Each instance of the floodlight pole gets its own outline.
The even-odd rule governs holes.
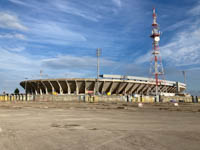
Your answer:
[[[184,71],[182,71],[184,78],[184,84],[186,84],[186,72]]]
[[[99,76],[100,70],[99,72],[100,66],[99,68],[100,62],[100,58],[99,60],[101,53],[101,48],[97,48],[96,52],[97,60],[97,85],[96,92],[98,95],[99,91]]]
[[[26,102],[27,100],[27,82],[28,78],[25,78],[25,92]]]
[[[186,86],[186,71],[183,70],[182,72],[184,77],[184,83]],[[187,88],[185,90],[187,93]]]

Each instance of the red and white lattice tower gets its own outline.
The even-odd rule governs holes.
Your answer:
[[[152,55],[153,59],[152,60],[150,68],[150,73],[155,76],[155,80],[156,88],[155,94],[158,98],[159,93],[159,89],[158,88],[160,83],[159,78],[160,75],[163,75],[164,77],[164,70],[162,64],[159,48],[160,34],[159,26],[157,22],[157,17],[155,12],[155,8],[153,8],[153,18],[152,29],[152,33],[150,37],[153,39],[152,48],[153,46]]]

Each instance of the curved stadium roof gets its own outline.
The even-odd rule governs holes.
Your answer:
[[[19,84],[25,89],[26,89],[27,93],[34,94],[51,94],[55,92],[59,94],[86,94],[90,92],[92,92],[96,93],[97,91],[101,94],[105,94],[109,92],[111,93],[109,94],[117,94],[115,95],[122,94],[134,94],[149,95],[153,93],[155,93],[155,83],[154,79],[145,78],[141,77],[129,76],[107,75],[102,75],[103,78],[100,78],[97,83],[97,79],[91,78],[67,78],[51,79],[47,79],[31,80],[23,81]],[[160,80],[159,84],[159,88],[160,92],[167,93],[173,93],[182,92],[186,89],[186,85],[182,83],[178,82],[170,81]]]

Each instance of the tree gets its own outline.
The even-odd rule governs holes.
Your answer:
[[[14,92],[14,94],[19,94],[19,92],[20,92],[18,88],[16,88]]]

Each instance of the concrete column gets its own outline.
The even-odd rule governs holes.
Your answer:
[[[97,89],[97,83],[98,82],[94,81],[94,85],[93,90],[96,95]]]
[[[60,94],[63,94],[63,90],[61,85],[58,80],[57,82],[59,86],[60,92]]]
[[[131,93],[135,92],[135,90],[141,85],[139,84],[134,84],[129,93],[129,94],[133,94]]]
[[[123,91],[125,89],[128,84],[129,83],[121,83],[116,92],[116,94],[120,94],[122,90]]]
[[[35,95],[38,95],[37,88],[38,87],[33,84],[35,83],[30,82],[34,90]]]
[[[104,88],[105,82],[104,80],[102,84],[104,85],[102,85],[101,94],[105,93],[104,92]]]
[[[120,87],[122,84],[120,81],[116,86],[115,88],[114,85],[112,86],[114,87],[112,93],[115,92],[113,93],[117,93],[117,91]]]
[[[180,87],[179,82],[176,82],[176,93],[180,93]]]
[[[164,85],[163,91],[167,93],[168,86]]]
[[[168,87],[167,92],[170,93],[172,91],[173,87],[171,86],[172,87]]]
[[[160,88],[160,92],[164,92],[164,90],[162,90],[166,87],[163,85],[161,85]],[[161,86],[162,86],[162,87],[161,88]]]
[[[144,84],[144,85],[138,92],[139,94],[144,95],[143,91],[148,87],[148,84]]]
[[[127,85],[124,90],[124,93],[122,94],[126,94],[129,93],[127,92],[131,90],[131,89],[134,85],[134,83],[127,83]]]
[[[84,81],[84,91],[85,95],[87,91],[87,83],[88,82]]]
[[[41,88],[40,89],[40,95],[43,95],[43,92]]]
[[[30,85],[30,92],[33,96],[34,92],[34,91],[32,86],[30,82],[26,82]]]
[[[150,94],[148,93],[152,90],[150,89],[155,85],[149,84],[147,88],[144,92],[145,93],[148,95]]]
[[[75,81],[76,89],[76,95],[80,94],[79,93],[79,89],[77,81]]]
[[[155,91],[156,87],[156,85],[154,84],[152,84],[152,88],[150,89],[150,93],[153,93]]]
[[[48,94],[48,90],[46,85],[41,81],[42,84],[45,89],[46,94]]]
[[[66,79],[66,84],[68,88],[68,94],[71,94],[71,89],[67,80]]]
[[[137,89],[136,92],[138,95],[139,93],[139,91],[146,85],[144,84],[140,84]]]
[[[110,87],[109,91],[112,95],[113,82],[110,84]]]
[[[171,88],[170,93],[174,93],[177,92],[177,87],[172,87],[172,90]]]
[[[53,92],[54,94],[55,90],[52,83],[49,81],[48,81],[51,86],[52,90],[52,94]]]

